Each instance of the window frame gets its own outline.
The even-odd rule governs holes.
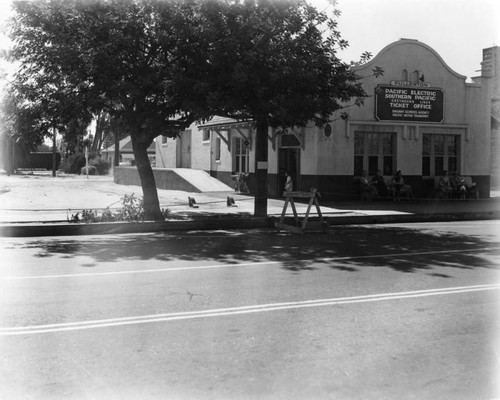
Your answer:
[[[360,175],[362,170],[368,171],[369,176],[374,176],[377,170],[381,170],[384,175],[392,175],[394,172],[396,157],[396,132],[361,131],[354,131],[354,175]],[[391,149],[390,153],[385,151],[384,140],[389,137],[390,139],[390,145]],[[388,169],[386,163],[391,165]]]
[[[220,162],[221,160],[221,151],[222,141],[220,137],[218,135],[215,139],[214,144],[215,147],[214,152],[214,158],[216,162]]]
[[[233,167],[232,169],[234,173],[249,173],[249,151],[248,147],[244,145],[245,139],[236,136],[232,138],[232,151],[233,155],[232,159],[233,163]]]
[[[460,136],[456,134],[432,133],[424,133],[422,136],[422,167],[421,169],[422,177],[434,177],[441,176],[444,170],[451,172],[455,172],[460,173]],[[450,139],[454,140],[452,146],[454,149],[450,152]]]

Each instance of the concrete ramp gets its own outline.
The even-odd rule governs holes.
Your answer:
[[[233,189],[217,179],[212,177],[206,171],[187,168],[177,168],[172,170],[173,172],[196,189],[192,191],[201,192],[211,192],[224,191],[222,192],[232,191]]]
[[[231,191],[235,190],[217,179],[212,177],[206,171],[187,168],[177,168],[172,170],[172,171],[195,189],[190,191],[197,192],[214,192],[221,191],[223,192]]]
[[[215,178],[211,177],[206,171],[186,168],[153,168],[153,172],[158,189],[175,190],[190,192],[223,192],[234,191],[234,188],[228,186]],[[136,185],[140,186],[141,182],[136,167],[120,167],[114,168],[114,182],[118,184],[127,185]]]

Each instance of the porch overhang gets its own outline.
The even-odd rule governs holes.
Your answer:
[[[253,128],[252,125],[254,121],[252,120],[238,120],[230,118],[224,117],[215,116],[209,121],[203,124],[198,127],[204,131],[214,131],[217,136],[221,138],[222,141],[226,143],[229,150],[231,146],[230,141],[226,137],[221,134],[221,131],[228,131],[233,130],[242,137],[245,142],[245,146],[250,150],[252,146],[252,137],[251,133]]]
[[[249,128],[252,123],[253,125],[254,120],[238,120],[230,118],[216,116],[211,119],[205,123],[199,125],[199,128],[205,130],[227,130],[237,128]]]

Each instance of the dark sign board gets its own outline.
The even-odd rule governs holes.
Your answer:
[[[445,119],[443,115],[444,95],[442,89],[413,87],[407,87],[384,85],[379,85],[375,90],[375,115],[378,120],[391,120],[406,121],[429,122],[441,122]]]

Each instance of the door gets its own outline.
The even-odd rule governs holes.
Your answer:
[[[191,168],[191,130],[185,130],[181,135],[178,140],[177,149],[177,157],[176,168]]]
[[[278,194],[281,195],[284,190],[286,179],[286,172],[288,172],[292,178],[293,182],[293,191],[300,191],[300,148],[280,148],[278,155]]]

